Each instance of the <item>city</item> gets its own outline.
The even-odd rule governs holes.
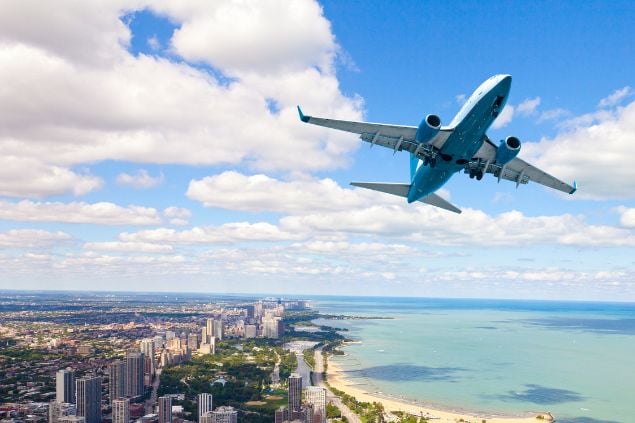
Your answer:
[[[110,295],[70,293],[48,294],[6,292],[0,305],[3,317],[0,329],[0,420],[4,423],[38,422],[61,423],[186,423],[293,421],[323,423],[341,414],[339,410],[327,397],[326,387],[312,385],[311,370],[304,357],[315,364],[313,354],[321,356],[323,347],[344,338],[329,327],[318,331],[306,330],[310,320],[319,316],[307,301],[270,298],[252,300],[231,298],[212,301],[163,295]]]

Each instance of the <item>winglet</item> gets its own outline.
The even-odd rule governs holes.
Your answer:
[[[299,105],[298,104],[297,108],[299,115],[301,121],[306,123],[307,122],[309,121],[310,117],[311,116],[305,116],[302,111]]]
[[[573,182],[573,187],[571,191],[570,190],[569,194],[574,194],[576,192],[577,188],[577,184],[575,180]]]

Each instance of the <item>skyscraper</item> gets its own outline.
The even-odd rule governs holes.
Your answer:
[[[313,406],[313,411],[314,421],[316,421],[315,417],[319,416],[319,423],[326,423],[326,389],[321,387],[313,386],[309,386],[304,389],[304,399],[306,404]]]
[[[131,397],[137,397],[143,395],[144,391],[144,354],[140,352],[128,351],[126,358],[126,386],[125,395]]]
[[[192,350],[194,350],[198,349],[199,342],[198,341],[198,334],[194,333],[190,333],[188,336],[187,341],[187,346]]]
[[[274,423],[283,423],[283,422],[288,420],[288,411],[286,407],[281,407],[276,410],[275,409],[274,419]]]
[[[101,423],[101,377],[86,377],[76,380],[77,415],[77,416],[84,417],[86,423]]]
[[[74,373],[70,370],[65,369],[59,370],[56,374],[56,401],[59,403],[75,403],[75,382]]]
[[[201,329],[201,344],[207,344],[209,340],[209,336],[207,332],[207,327],[205,326],[204,325]]]
[[[212,318],[208,318],[206,321],[206,334],[208,338],[207,337],[208,340],[212,337],[214,336],[214,319]]]
[[[130,423],[130,400],[127,398],[120,398],[112,401],[112,423]]]
[[[237,411],[233,407],[227,406],[221,406],[212,412],[211,411],[212,419],[212,423],[237,423]]]
[[[155,371],[155,360],[154,356],[155,348],[154,339],[144,339],[140,341],[140,350],[144,355],[146,362],[149,358],[149,371],[145,372],[153,376]]]
[[[214,337],[220,340],[222,340],[224,336],[224,322],[222,319],[218,319],[213,321],[213,333]]]
[[[158,398],[159,414],[159,423],[172,423],[172,397],[168,396],[163,396]]]
[[[116,360],[108,365],[109,387],[109,395],[110,403],[112,406],[114,400],[125,396],[126,390],[126,363],[121,360]]]
[[[302,393],[302,377],[296,373],[292,373],[288,379],[288,409],[290,414],[294,411],[299,410],[301,405]]]
[[[206,393],[202,393],[198,395],[198,409],[199,423],[202,416],[209,412],[213,410],[213,401],[212,394]]]

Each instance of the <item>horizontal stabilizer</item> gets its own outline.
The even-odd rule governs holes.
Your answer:
[[[382,192],[407,198],[410,187],[410,184],[396,183],[387,183],[365,182],[351,182],[351,185]],[[418,201],[444,209],[456,213],[461,213],[461,210],[438,195],[433,193],[427,196],[422,198]]]

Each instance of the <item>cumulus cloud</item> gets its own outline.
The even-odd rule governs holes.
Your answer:
[[[554,108],[556,109],[551,109],[543,111],[539,116],[537,122],[542,123],[548,121],[554,121],[571,115],[571,111],[561,108]]]
[[[36,202],[28,200],[24,200],[15,203],[6,201],[0,201],[0,219],[22,221],[32,221],[74,223],[86,223],[106,225],[149,225],[161,223],[161,219],[156,209],[133,205],[124,207],[108,202],[89,203],[79,202],[64,203],[60,202]]]
[[[632,88],[629,86],[625,86],[624,88],[618,89],[612,93],[608,96],[600,100],[597,107],[603,108],[608,107],[612,107],[618,104],[625,98],[632,94]]]
[[[0,157],[0,195],[12,197],[31,197],[38,198],[55,195],[71,194],[77,196],[83,195],[100,188],[103,183],[102,179],[87,173],[77,173],[65,167],[46,164],[37,159],[16,156],[17,152],[8,152]],[[3,131],[0,124],[0,133]],[[0,137],[0,145],[2,145],[1,136]]]
[[[130,233],[122,233],[119,237],[122,241],[129,242],[144,242],[185,244],[228,243],[240,241],[286,241],[303,239],[304,235],[300,233],[295,233],[285,232],[275,225],[264,222],[251,223],[245,222],[236,222],[216,226],[196,227],[183,231],[167,228],[160,228]]]
[[[0,248],[36,248],[47,247],[72,240],[71,235],[60,231],[53,232],[44,230],[28,229],[14,229],[1,233],[0,234]]]
[[[164,216],[170,219],[169,220],[170,224],[179,226],[183,226],[188,224],[191,216],[191,211],[185,208],[181,208],[172,206],[167,208],[163,212]]]
[[[135,188],[144,189],[155,187],[163,183],[164,179],[163,173],[160,174],[154,177],[149,174],[146,169],[141,169],[134,174],[122,173],[117,176],[116,180],[118,184]]]
[[[520,103],[516,108],[517,113],[524,116],[528,116],[534,113],[541,102],[541,97],[536,97],[532,99],[527,99]]]
[[[85,243],[83,248],[86,250],[119,252],[162,253],[168,253],[173,250],[172,246],[153,243],[135,242],[129,242],[111,241],[109,242],[91,242]]]
[[[629,228],[635,228],[635,208],[630,208],[622,206],[617,208],[617,211],[620,215],[620,222],[622,226]]]
[[[0,79],[11,82],[0,93],[0,145],[4,157],[15,157],[20,164],[0,167],[0,194],[44,196],[71,192],[79,196],[101,186],[97,178],[72,172],[71,167],[106,160],[123,160],[136,163],[219,164],[245,164],[255,169],[284,171],[328,169],[343,166],[358,143],[354,136],[300,124],[294,107],[299,100],[311,112],[347,119],[361,119],[361,99],[342,95],[333,67],[337,48],[329,25],[316,1],[306,0],[292,3],[277,1],[239,3],[227,1],[200,3],[149,2],[132,0],[107,2],[96,5],[74,2],[44,5],[31,1],[6,1],[0,7]],[[171,41],[174,55],[211,64],[231,77],[223,78],[183,62],[141,54],[135,57],[127,49],[131,31],[120,18],[128,13],[147,7],[180,25]],[[127,175],[126,181],[143,186],[154,183],[143,175]],[[273,111],[268,106],[272,100],[278,106]]]
[[[507,103],[499,115],[496,119],[491,126],[494,129],[499,129],[504,127],[508,125],[513,120],[515,109],[513,105]]]
[[[327,71],[331,67],[336,49],[335,38],[331,31],[330,23],[325,19],[320,4],[312,1],[298,1],[290,3],[283,0],[264,0],[266,1],[233,2],[225,1],[204,4],[205,8],[195,4],[189,8],[169,2],[159,3],[152,7],[176,17],[183,24],[176,30],[172,39],[172,48],[176,53],[190,61],[207,63],[226,72],[237,74],[245,72],[276,72],[306,68],[316,64]]]
[[[545,138],[537,143],[525,143],[523,147],[523,158],[544,170],[566,181],[578,180],[579,189],[573,198],[590,199],[635,199],[635,169],[629,159],[635,152],[635,101],[625,106],[614,109],[605,109],[569,119],[559,134],[552,138]]]
[[[217,175],[206,177],[200,180],[191,180],[186,195],[191,199],[199,201],[207,207],[214,207],[253,212],[266,210],[275,212],[302,213],[309,211],[332,210],[340,210],[363,207],[370,204],[378,198],[390,202],[398,199],[359,189],[345,189],[332,179],[297,178],[290,181],[284,181],[261,174],[249,176],[233,171],[228,171]]]

